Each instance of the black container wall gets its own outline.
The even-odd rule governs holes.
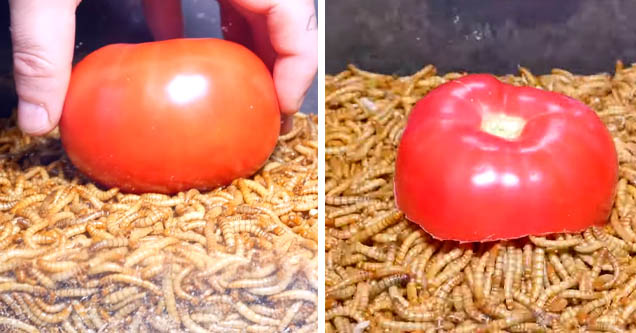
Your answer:
[[[544,73],[557,66],[579,73],[611,72],[617,58],[629,63],[636,61],[636,1],[628,0],[531,0],[434,0],[429,1],[415,0],[388,1],[384,0],[327,0],[325,21],[326,31],[326,73],[337,73],[351,63],[367,70],[405,75],[413,72],[428,64],[435,64],[440,72],[463,70],[474,72],[489,72],[499,74],[516,73],[518,64],[527,67],[533,72]]]
[[[153,40],[144,19],[142,7],[140,0],[84,0],[77,9],[76,40],[74,62],[78,61],[89,53],[105,45],[113,43],[136,43]],[[186,37],[209,37],[222,38],[217,0],[182,0]],[[0,24],[5,27],[0,37],[0,117],[7,117],[17,103],[13,81],[11,74],[12,68],[9,10],[8,2],[1,2],[0,7]],[[313,85],[308,92],[300,112],[306,113],[317,113],[317,83],[315,79]],[[316,8],[318,0],[314,0]]]

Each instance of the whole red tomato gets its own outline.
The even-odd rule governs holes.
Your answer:
[[[517,87],[502,83],[493,76],[477,74],[466,76],[438,87],[418,102],[411,113],[398,150],[395,175],[395,193],[397,205],[409,219],[417,223],[436,238],[464,241],[485,241],[517,238],[529,235],[541,235],[558,232],[577,232],[593,225],[604,224],[611,210],[618,173],[617,155],[610,133],[593,111],[580,102],[560,94],[527,87]]]
[[[280,127],[280,113],[273,80],[267,68],[257,56],[239,44],[219,39],[175,39],[141,44],[115,44],[104,47],[90,54],[74,67],[60,123],[61,138],[66,152],[75,166],[97,182],[107,186],[114,186],[130,192],[156,192],[173,193],[191,188],[206,189],[230,183],[233,179],[252,175],[263,165],[275,147]]]

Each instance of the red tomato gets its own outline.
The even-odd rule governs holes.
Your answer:
[[[469,75],[441,86],[419,101],[411,113],[398,150],[395,175],[396,205],[410,218],[437,239],[468,241],[484,241],[519,238],[528,235],[543,235],[558,232],[579,232],[590,226],[604,224],[611,210],[617,180],[618,166],[617,155],[611,135],[596,114],[582,103],[560,94],[527,87],[517,87],[503,83],[489,75]]]
[[[234,179],[251,175],[263,165],[275,147],[280,127],[280,113],[273,80],[267,68],[257,56],[239,44],[219,39],[174,39],[166,41],[137,44],[117,44],[104,47],[89,55],[76,65],[73,71],[60,124],[62,142],[70,159],[77,168],[99,183],[132,192],[159,192],[170,193],[195,188],[203,190],[230,183]]]

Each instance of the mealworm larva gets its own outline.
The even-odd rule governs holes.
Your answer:
[[[25,302],[28,306],[31,312],[42,322],[54,324],[59,323],[67,319],[71,313],[71,306],[67,306],[61,311],[52,314],[44,312],[36,305],[31,296],[27,294],[23,294],[22,297]]]
[[[601,285],[597,284],[594,286],[596,289],[606,289],[610,288],[615,285],[619,278],[621,273],[621,267],[618,260],[614,255],[614,254],[610,252],[606,252],[606,257],[610,263],[612,267],[613,274],[611,279],[605,282],[600,284]]]
[[[377,281],[377,283],[370,285],[369,296],[371,298],[385,290],[386,290],[391,286],[402,284],[408,281],[410,278],[408,274],[397,274],[393,275],[387,276]]]
[[[192,319],[188,313],[187,310],[184,309],[179,311],[180,320],[183,324],[184,327],[188,330],[195,333],[205,333],[209,332],[208,330],[202,327],[194,321]]]
[[[98,251],[105,248],[111,248],[124,247],[128,246],[129,242],[128,238],[120,237],[115,238],[105,239],[96,243],[92,246],[91,247],[91,251]]]
[[[534,332],[539,333],[548,332],[547,328],[543,326],[536,323],[532,323],[528,322],[526,323],[516,324],[509,327],[507,328],[511,332]]]
[[[351,238],[351,242],[361,242],[367,239],[399,221],[403,217],[403,213],[399,211],[393,210],[380,215],[372,220],[363,230],[355,234]]]
[[[49,289],[55,289],[56,285],[56,282],[51,279],[45,274],[34,267],[30,267],[29,269],[29,273],[43,286]]]
[[[66,320],[62,322],[61,326],[63,331],[67,333],[78,333],[78,332],[68,320]]]
[[[446,304],[446,300],[452,289],[459,285],[464,279],[464,274],[458,274],[453,276],[444,282],[440,287],[435,290],[434,296],[436,300],[437,304],[436,304],[438,308]]]
[[[38,267],[42,270],[50,272],[60,272],[72,270],[79,266],[75,261],[57,261],[55,262],[42,260],[41,258],[36,261]]]
[[[149,256],[170,245],[177,243],[179,241],[175,238],[171,237],[167,237],[144,247],[139,248],[133,252],[126,258],[124,263],[124,267],[131,267],[141,261],[145,258]]]
[[[539,297],[536,302],[539,307],[543,307],[545,304],[548,298],[564,290],[571,288],[579,284],[580,279],[580,275],[578,276],[569,278],[555,285],[553,285],[544,290],[544,291]]]
[[[484,288],[484,271],[489,260],[490,256],[490,252],[485,252],[479,259],[475,270],[474,271],[474,275],[473,279],[474,283],[474,291],[475,297],[479,303],[484,299],[485,295]]]
[[[120,265],[116,263],[110,262],[106,262],[90,268],[87,273],[89,275],[96,275],[104,273],[115,273],[130,274],[134,274],[134,270],[132,269],[125,268]],[[144,272],[142,269],[142,278]]]
[[[54,281],[58,282],[70,279],[70,278],[79,276],[77,275],[81,273],[82,273],[82,269],[80,265],[75,265],[73,266],[68,268],[68,270],[62,271],[57,272],[50,275],[50,278]]]
[[[18,305],[21,310],[20,313],[32,322],[37,326],[45,326],[49,323],[43,321],[31,311],[31,309],[24,299],[23,294],[19,293],[11,293],[11,295]]]
[[[258,288],[273,285],[277,283],[278,279],[277,275],[273,275],[264,278],[256,279],[251,279],[237,280],[232,282],[228,284],[228,288]]]
[[[443,268],[449,263],[463,255],[464,250],[460,248],[456,248],[446,253],[441,254],[436,261],[432,261],[426,273],[426,277],[428,281],[432,281],[438,273]]]
[[[400,265],[403,261],[405,257],[407,252],[416,240],[421,239],[424,233],[420,230],[415,230],[410,233],[403,241],[398,251],[397,252],[395,259],[395,264]]]
[[[475,306],[473,302],[473,296],[470,290],[467,285],[463,284],[459,287],[462,294],[462,298],[463,308],[468,315],[474,320],[478,322],[486,322],[490,319],[488,316],[480,312]]]
[[[424,331],[435,327],[434,323],[426,322],[410,322],[387,320],[382,320],[378,322],[380,327],[387,329],[399,331]]]
[[[45,288],[39,286],[35,286],[27,284],[12,282],[5,282],[0,284],[0,293],[3,293],[11,291],[14,292],[22,292],[32,294],[38,296],[44,296],[48,293]]]
[[[371,272],[365,271],[360,271],[357,273],[349,276],[333,286],[329,287],[326,291],[328,294],[334,291],[345,287],[352,284],[355,284],[361,281],[373,278],[376,274]]]
[[[532,279],[531,300],[537,300],[540,294],[543,289],[543,285],[545,258],[545,254],[544,249],[540,247],[535,247],[532,260]]]
[[[36,203],[44,200],[48,196],[45,194],[34,194],[32,195],[24,198],[20,200],[15,204],[11,210],[11,213],[15,214],[19,214],[22,213],[23,209],[32,206]]]
[[[630,257],[627,251],[628,246],[624,241],[615,237],[609,235],[601,229],[595,226],[590,228],[594,236],[609,250],[615,255],[620,258]]]
[[[533,319],[532,313],[528,311],[514,311],[509,317],[502,319],[498,319],[491,322],[486,325],[486,331],[496,331],[507,328],[511,326],[523,323]]]
[[[6,304],[12,310],[15,315],[22,315],[22,310],[15,299],[11,296],[8,294],[0,294],[0,300]]]
[[[87,332],[91,332],[93,331],[88,329],[82,319],[77,312],[73,313],[70,317],[73,323],[73,328],[78,331],[83,333]]]
[[[423,242],[418,244],[417,244],[410,248],[407,253],[403,261],[404,261],[404,265],[407,266],[421,253],[427,248],[428,244],[427,244]]]
[[[123,319],[127,317],[139,308],[141,304],[140,302],[133,302],[119,309],[112,317],[113,320],[116,321]]]
[[[169,264],[167,272],[163,273],[162,284],[162,290],[166,309],[171,319],[177,323],[180,323],[180,318],[179,314],[177,310],[176,300],[174,295],[173,276],[173,271],[179,268],[174,264]]]
[[[45,301],[39,298],[35,298],[34,301],[37,305],[40,308],[46,312],[51,313],[57,313],[63,310],[68,307],[68,304],[63,303],[51,304],[46,303]]]
[[[128,252],[128,248],[124,247],[120,247],[97,253],[94,257],[84,264],[83,266],[89,268],[99,265],[106,261],[113,261],[118,260],[124,257]]]
[[[17,329],[31,333],[38,333],[41,331],[36,328],[36,327],[19,320],[18,319],[0,316],[0,325],[8,326]]]
[[[106,304],[111,304],[118,303],[128,298],[139,291],[138,287],[132,286],[130,287],[125,287],[121,289],[107,295],[103,297],[101,301]]]
[[[410,309],[409,302],[400,295],[396,286],[391,286],[389,289],[389,295],[393,303],[393,308],[400,318],[404,319],[404,320],[421,322],[424,321],[432,321],[437,317],[436,313]]]
[[[318,299],[317,294],[307,290],[299,289],[295,289],[289,290],[270,296],[269,299],[273,300],[284,299],[291,299],[289,300],[295,299],[302,300],[313,303],[317,305]],[[368,291],[366,301],[368,302]],[[362,308],[362,299],[360,305]],[[366,308],[366,305],[363,307]]]
[[[462,255],[459,260],[454,261],[448,263],[442,272],[429,281],[429,287],[435,288],[439,286],[448,279],[462,271],[470,261],[473,255],[473,251],[471,249],[467,249]]]
[[[292,304],[287,311],[281,320],[279,325],[278,326],[278,331],[281,332],[290,324],[300,309],[300,306],[304,303],[300,302],[295,302],[297,303]]]
[[[131,303],[145,298],[147,294],[146,292],[138,292],[123,300],[121,302],[109,305],[106,308],[110,311],[116,311],[121,309]],[[94,310],[94,308],[91,309]]]
[[[193,267],[189,266],[184,269],[180,270],[175,276],[173,282],[175,295],[179,298],[185,299],[194,304],[198,304],[198,299],[185,292],[182,288],[182,282],[185,277],[192,271]]]
[[[248,307],[248,306],[241,302],[236,302],[234,305],[237,312],[247,319],[251,321],[260,325],[277,326],[280,324],[280,321],[275,319],[263,316],[256,313]]]
[[[348,306],[338,306],[331,309],[325,312],[325,320],[331,320],[336,317],[342,316],[351,318],[358,322],[364,321],[364,318],[361,313],[356,311],[352,308]]]
[[[148,281],[146,281],[134,276],[122,274],[110,274],[100,279],[100,285],[111,284],[116,282],[138,286],[147,289],[157,295],[161,295],[161,291],[159,287]]]
[[[58,289],[53,291],[54,297],[65,298],[81,298],[89,296],[95,294],[100,290],[97,288],[67,288],[63,289]]]
[[[203,245],[203,246],[207,246],[207,242],[206,237],[195,232],[189,231],[168,230],[164,230],[164,235],[173,237],[177,239],[188,241],[196,242]]]

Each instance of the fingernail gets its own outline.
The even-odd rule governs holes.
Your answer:
[[[29,134],[42,134],[49,130],[50,124],[48,114],[46,110],[43,106],[20,100],[18,104],[18,117],[19,127],[25,132]]]

